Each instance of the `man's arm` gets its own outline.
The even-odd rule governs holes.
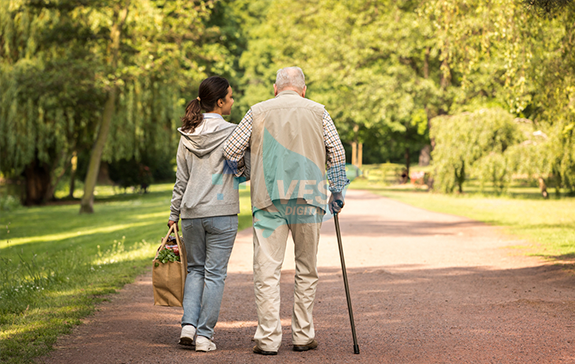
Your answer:
[[[346,175],[345,166],[345,152],[336,128],[328,112],[324,110],[323,119],[323,123],[324,139],[326,151],[327,178],[329,182],[329,188],[332,193],[329,203],[329,208],[332,213],[337,213],[341,211],[341,208],[335,201],[339,200],[344,202],[342,191],[350,182]]]
[[[224,144],[224,156],[227,160],[227,164],[234,175],[238,177],[241,176],[245,168],[243,161],[246,151],[249,148],[252,130],[253,117],[251,109],[250,109],[236,128]]]

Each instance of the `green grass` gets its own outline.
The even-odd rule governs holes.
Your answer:
[[[49,351],[59,335],[66,333],[84,317],[94,311],[94,305],[127,283],[132,282],[136,276],[151,268],[151,260],[157,247],[167,230],[172,184],[152,185],[148,194],[126,194],[114,195],[111,187],[99,186],[94,215],[78,215],[79,204],[69,204],[27,208],[21,207],[6,211],[0,211],[0,363],[27,363]],[[242,229],[251,226],[251,215],[249,205],[249,191],[245,189],[240,191],[242,209],[238,227]]]
[[[575,198],[563,197],[559,199],[552,197],[548,200],[544,200],[541,196],[538,189],[533,187],[512,186],[506,195],[500,196],[488,193],[470,193],[449,195],[429,192],[424,188],[408,184],[403,186],[391,185],[385,185],[376,181],[364,179],[355,179],[349,188],[356,189],[363,189],[428,210],[466,217],[498,226],[503,226],[506,233],[525,239],[527,243],[521,246],[526,247],[525,254],[539,256],[559,262],[573,262],[575,258]]]
[[[28,208],[18,207],[10,202],[10,209],[0,209],[0,362],[13,363],[27,363],[49,351],[59,335],[66,333],[84,317],[94,311],[94,305],[150,268],[154,251],[167,229],[172,184],[160,184],[151,186],[149,194],[119,194],[107,185],[98,187],[94,215],[78,215],[79,204],[67,204]],[[488,191],[483,194],[446,195],[427,192],[423,187],[394,185],[397,175],[397,165],[386,164],[368,167],[367,177],[355,179],[350,188],[366,189],[429,210],[458,215],[506,227],[506,231],[532,243],[526,253],[561,261],[574,261],[575,255],[575,198],[542,200],[537,188],[517,184],[511,187],[507,195],[498,197]],[[242,209],[239,220],[240,229],[251,226],[248,189],[240,192]],[[472,182],[467,191],[477,191]]]
[[[427,191],[427,185],[400,184],[400,174],[405,165],[394,163],[383,163],[381,164],[375,164],[365,165],[361,167],[362,173],[361,178],[354,180],[355,188],[384,188],[389,191]],[[464,193],[487,197],[500,196],[507,198],[535,199],[539,200],[542,199],[538,184],[534,178],[518,177],[514,178],[510,187],[502,194],[490,184],[485,185],[482,190],[478,179],[469,175],[464,184]],[[433,166],[419,166],[413,163],[410,167],[410,172],[421,171],[433,174]],[[554,199],[556,196],[556,189],[552,186],[548,186],[548,191]],[[348,167],[348,177],[353,180],[356,174],[351,172],[354,167]],[[563,197],[569,192],[566,188],[560,190]]]

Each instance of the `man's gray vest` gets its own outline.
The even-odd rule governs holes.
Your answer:
[[[273,200],[299,199],[303,203],[311,204],[325,210],[327,201],[327,185],[325,175],[326,151],[323,130],[323,114],[325,110],[323,105],[302,97],[294,91],[283,91],[274,98],[257,104],[252,107],[253,123],[250,148],[251,152],[251,198],[253,211],[269,207]]]

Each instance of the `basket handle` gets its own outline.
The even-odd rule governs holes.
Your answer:
[[[176,241],[178,245],[179,248],[181,248],[181,243],[176,228],[176,224],[173,224],[169,229],[167,234],[166,235],[162,240],[162,242],[158,249],[157,248],[156,254],[153,260],[156,260],[159,254],[159,253],[165,246],[171,233],[175,231]]]

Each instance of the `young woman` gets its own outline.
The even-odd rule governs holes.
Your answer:
[[[177,155],[176,181],[171,202],[171,213],[168,225],[176,224],[180,218],[184,242],[187,250],[188,272],[184,293],[182,327],[179,343],[183,345],[193,345],[195,340],[195,350],[204,352],[216,350],[216,346],[212,340],[220,308],[229,259],[238,228],[239,198],[239,190],[234,185],[234,175],[226,172],[225,161],[223,154],[223,144],[234,129],[236,125],[226,122],[221,115],[229,115],[233,104],[232,89],[225,78],[214,76],[206,79],[200,84],[198,97],[187,105],[182,127],[178,129],[181,134]],[[202,114],[202,109],[207,112]]]

